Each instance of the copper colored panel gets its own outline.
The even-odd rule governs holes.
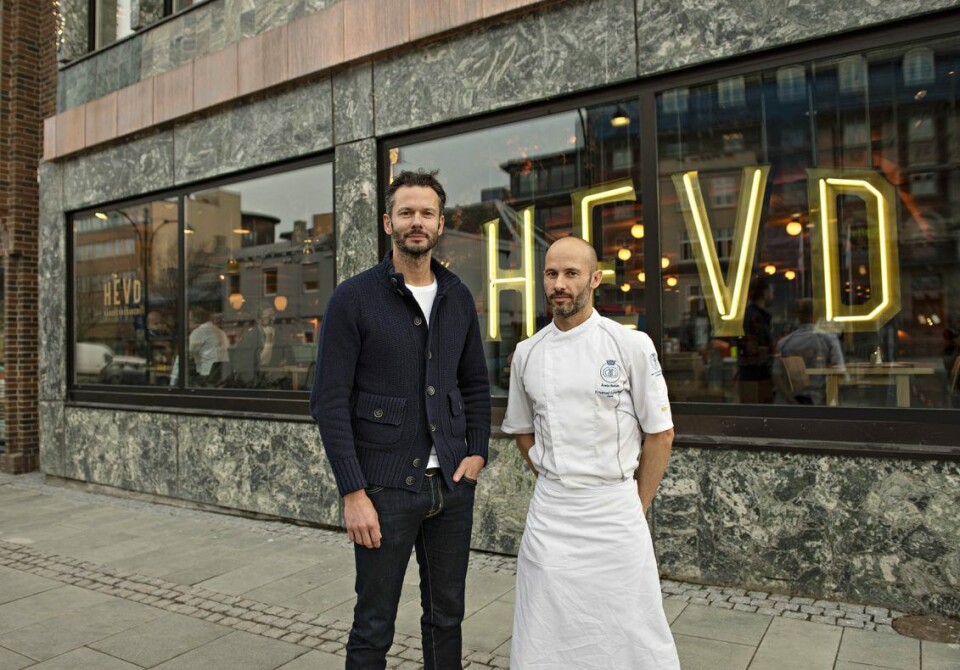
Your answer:
[[[154,123],[157,124],[189,114],[193,109],[193,62],[189,62],[183,66],[156,76],[154,87]]]
[[[150,127],[153,123],[155,78],[152,77],[117,91],[117,136],[123,136]]]
[[[409,0],[352,0],[344,3],[344,60],[349,61],[364,57],[405,43],[409,41]]]
[[[89,102],[86,106],[85,123],[85,145],[88,147],[117,138],[117,95],[115,91],[107,95]]]
[[[343,3],[339,3],[288,24],[288,61],[289,75],[291,79],[315,72],[340,64],[344,59],[344,18]]]
[[[417,0],[409,4],[409,20],[410,40],[420,39],[451,30],[469,24],[482,18],[481,3],[476,0]]]
[[[482,0],[483,14],[484,18],[490,17],[514,10],[541,4],[546,4],[544,0]]]
[[[237,45],[233,44],[217,52],[197,58],[194,62],[193,81],[193,109],[198,110],[222,103],[237,97],[238,86]]]
[[[288,33],[286,24],[240,42],[238,55],[240,66],[238,76],[238,94],[243,95],[284,82],[288,76]]]
[[[85,119],[86,105],[79,105],[60,114],[57,118],[57,130],[56,134],[57,156],[63,156],[80,150],[85,147]]]
[[[56,137],[57,117],[53,116],[44,120],[43,151],[43,160],[47,161],[55,158],[57,154]]]

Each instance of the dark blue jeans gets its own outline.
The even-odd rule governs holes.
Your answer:
[[[412,550],[415,546],[419,570],[422,609],[421,626],[425,670],[458,670],[462,668],[462,643],[461,624],[464,613],[464,592],[472,526],[475,483],[463,480],[452,491],[446,488],[441,476],[424,477],[422,488],[416,493],[394,488],[370,487],[367,492],[377,511],[382,535],[381,546],[374,550],[355,544],[357,604],[347,646],[346,670],[378,670],[386,667],[386,655],[393,642],[396,618],[403,580]]]

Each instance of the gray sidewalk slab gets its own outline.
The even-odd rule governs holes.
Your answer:
[[[0,669],[122,670],[147,668],[217,670],[296,670],[341,668],[354,602],[353,550],[342,532],[237,517],[48,485],[39,476],[13,477],[0,474]],[[887,630],[861,630],[790,618],[804,615],[791,611],[742,612],[744,591],[664,581],[664,608],[675,636],[683,670],[883,670],[955,670],[960,667],[960,646],[922,642],[897,635],[884,623],[864,622],[865,626]],[[511,558],[476,553],[471,557],[464,628],[465,669],[477,670],[508,667],[514,596],[515,561]],[[420,600],[416,562],[412,559],[404,583],[390,668],[422,668],[419,635]],[[759,603],[771,598],[790,599],[775,594],[751,594]]]

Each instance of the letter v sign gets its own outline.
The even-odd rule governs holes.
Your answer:
[[[697,265],[715,335],[723,338],[743,335],[743,319],[747,301],[748,281],[754,264],[762,206],[765,196],[770,166],[753,166],[742,169],[740,196],[737,210],[732,253],[726,279],[723,278],[717,250],[701,190],[697,171],[674,173],[672,177],[679,197],[681,210]]]

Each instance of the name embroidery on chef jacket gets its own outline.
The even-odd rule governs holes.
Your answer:
[[[624,389],[624,382],[626,377],[620,364],[614,359],[606,359],[601,366],[599,372],[599,381],[595,391],[595,394],[606,397],[614,397],[621,393]]]

